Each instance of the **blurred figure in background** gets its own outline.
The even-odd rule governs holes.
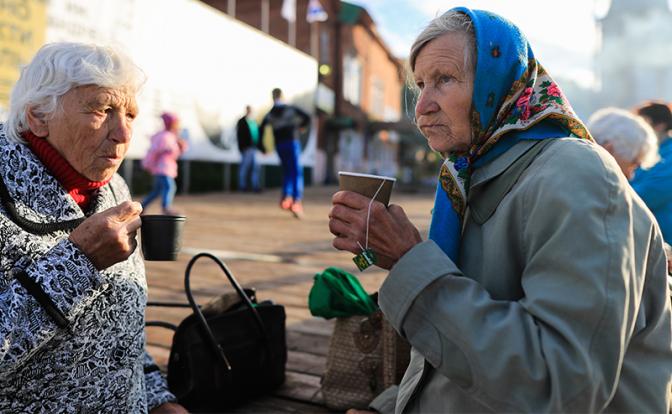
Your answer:
[[[161,115],[164,125],[164,129],[153,136],[152,135],[150,147],[142,163],[144,169],[154,176],[153,188],[141,203],[144,210],[153,200],[160,196],[163,214],[177,214],[171,207],[176,189],[175,179],[178,171],[177,161],[187,148],[187,143],[178,135],[179,127],[179,118],[174,114],[166,112]]]
[[[247,180],[248,174],[250,177],[252,191],[257,192],[261,191],[259,176],[259,164],[257,163],[256,156],[257,151],[266,152],[259,132],[259,128],[257,123],[251,115],[251,108],[248,104],[245,108],[245,115],[239,119],[236,128],[236,132],[239,150],[241,155],[241,159],[239,171],[239,184],[238,189],[241,191],[248,191]]]
[[[310,122],[310,116],[304,111],[297,107],[283,102],[281,89],[276,88],[271,92],[274,103],[272,108],[262,121],[260,132],[262,136],[266,125],[270,124],[272,128],[277,152],[281,162],[283,177],[283,183],[280,207],[285,210],[289,210],[299,219],[303,214],[302,199],[304,182],[303,177],[303,168],[300,161],[301,148],[299,140],[298,129],[307,127]]]
[[[635,190],[654,214],[661,228],[664,238],[669,243],[672,239],[672,141],[668,132],[672,129],[672,113],[668,105],[662,102],[655,102],[651,101],[644,104],[636,110],[637,114],[644,118],[652,127],[658,137],[660,161],[654,166],[648,170],[637,170],[631,184]]]
[[[654,130],[647,124],[643,118],[622,109],[610,107],[598,110],[589,118],[588,127],[594,139],[612,155],[628,180],[632,180],[635,172],[638,168],[648,169],[658,162],[658,141]]]

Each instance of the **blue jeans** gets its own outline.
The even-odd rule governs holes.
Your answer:
[[[162,206],[164,210],[171,206],[176,190],[176,186],[174,178],[164,175],[154,175],[154,184],[151,191],[142,202],[143,209],[144,208],[159,196],[161,196]]]
[[[303,192],[304,183],[303,176],[303,169],[300,163],[300,154],[301,152],[299,140],[290,140],[292,141],[282,142],[276,145],[276,149],[280,159],[283,175],[283,180],[282,197],[291,197],[296,201],[301,200]]]
[[[247,177],[250,173],[251,186],[253,190],[260,190],[259,177],[259,165],[256,161],[256,154],[257,148],[251,147],[243,151],[241,155],[241,160],[239,170],[239,179],[238,186],[239,190],[243,191],[247,189]]]

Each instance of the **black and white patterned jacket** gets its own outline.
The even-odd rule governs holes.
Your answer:
[[[167,389],[166,383],[144,349],[144,311],[148,295],[143,262],[137,250],[129,259],[98,272],[90,261],[68,238],[68,232],[62,231],[40,236],[29,233],[18,226],[9,218],[6,210],[0,206],[0,412],[135,413],[141,413],[175,398]],[[27,146],[8,141],[0,123],[0,174],[20,216],[33,222],[51,223],[84,217],[82,210],[46,169]],[[121,176],[115,175],[111,182],[100,189],[90,213],[103,211],[131,198],[128,189]],[[45,310],[24,286],[33,282],[40,288],[65,318],[60,321]]]

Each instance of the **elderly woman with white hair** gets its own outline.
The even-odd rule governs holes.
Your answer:
[[[140,225],[141,205],[132,201],[126,184],[116,172],[125,156],[131,139],[133,122],[138,112],[135,96],[144,81],[143,73],[126,55],[111,48],[73,43],[55,43],[43,46],[24,69],[12,92],[7,123],[0,126],[0,274],[0,412],[66,412],[183,413],[151,358],[145,351],[144,318],[147,290],[143,261],[137,250],[136,232]]]
[[[638,168],[648,169],[657,163],[660,158],[658,154],[658,142],[655,132],[647,122],[641,117],[622,109],[610,107],[598,110],[589,118],[588,127],[595,141],[607,150],[614,158],[628,180],[632,180]]]

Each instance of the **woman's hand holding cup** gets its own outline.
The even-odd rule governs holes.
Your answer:
[[[76,228],[72,232],[69,237],[70,241],[80,248],[99,271],[127,259],[135,250],[137,246],[136,232],[141,225],[140,215],[143,206],[136,202],[126,201],[117,206],[93,215],[85,220]]]
[[[336,236],[332,244],[337,249],[344,250],[357,254],[361,253],[366,244],[367,216],[370,203],[370,216],[368,220],[368,247],[374,251],[377,259],[375,265],[388,270],[411,248],[422,241],[421,237],[417,229],[410,221],[401,207],[397,205],[386,206],[378,201],[371,202],[370,198],[351,191],[338,191],[332,198],[333,207],[329,215],[329,231]]]

